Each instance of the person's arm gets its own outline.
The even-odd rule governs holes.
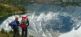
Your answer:
[[[12,23],[13,21],[9,23],[9,26],[12,26]]]
[[[17,23],[18,27],[20,23],[19,22],[18,20]]]
[[[29,26],[29,20],[27,20],[27,26]]]
[[[28,27],[29,25],[29,19],[28,21]]]
[[[9,26],[11,26],[11,23],[9,23]]]

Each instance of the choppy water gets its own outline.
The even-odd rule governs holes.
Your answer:
[[[79,36],[80,37],[79,32],[81,32],[80,30],[81,18],[80,13],[81,15],[81,9],[80,11],[81,7],[75,6],[69,6],[65,7],[56,5],[41,5],[35,4],[33,5],[29,5],[27,6],[28,10],[29,13],[25,14],[24,15],[28,15],[30,23],[30,25],[28,29],[28,31],[29,33],[27,34],[32,35],[35,37],[73,37],[73,36],[78,37]],[[8,26],[8,23],[12,21],[13,21],[14,17],[15,16],[10,16],[12,17],[9,17],[6,19],[5,20],[1,25],[0,27],[5,29],[7,31],[11,30],[10,26]],[[21,15],[17,15],[19,18],[19,22],[21,19],[21,17],[19,16],[23,16]],[[76,34],[77,32],[77,35],[76,36],[73,34]]]

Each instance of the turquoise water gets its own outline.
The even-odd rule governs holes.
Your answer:
[[[59,36],[60,35],[60,33],[67,33],[67,32],[70,32],[70,31],[75,30],[75,29],[78,30],[79,27],[80,27],[80,22],[81,22],[81,7],[78,6],[66,6],[66,7],[65,6],[61,6],[61,5],[48,5],[48,4],[30,4],[28,6],[25,6],[26,9],[27,9],[27,14],[24,14],[24,15],[28,15],[29,16],[29,20],[30,20],[30,26],[29,26],[29,34],[33,35],[33,36],[35,36],[35,37],[54,37],[54,36]],[[9,27],[7,26],[7,24],[6,24],[6,26],[5,26],[5,23],[8,23],[7,21],[9,20],[9,21],[11,21],[10,19],[14,20],[12,18],[12,16],[7,18],[5,21],[3,21],[3,23],[1,24],[2,25],[2,28],[7,29],[8,31]],[[5,26],[6,28],[3,27]],[[55,35],[56,33],[57,35]],[[57,32],[55,33],[55,32]],[[35,34],[37,34],[35,35]],[[29,14],[28,14],[29,13]],[[77,28],[78,27],[78,28]],[[77,29],[76,28],[77,28]]]

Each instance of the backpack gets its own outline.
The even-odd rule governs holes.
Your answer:
[[[10,25],[12,29],[13,29],[17,28],[17,24],[16,21],[12,21],[9,25]]]

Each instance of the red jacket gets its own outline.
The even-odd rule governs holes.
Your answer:
[[[25,30],[27,26],[26,24],[22,23],[21,22],[20,27],[24,30]]]

